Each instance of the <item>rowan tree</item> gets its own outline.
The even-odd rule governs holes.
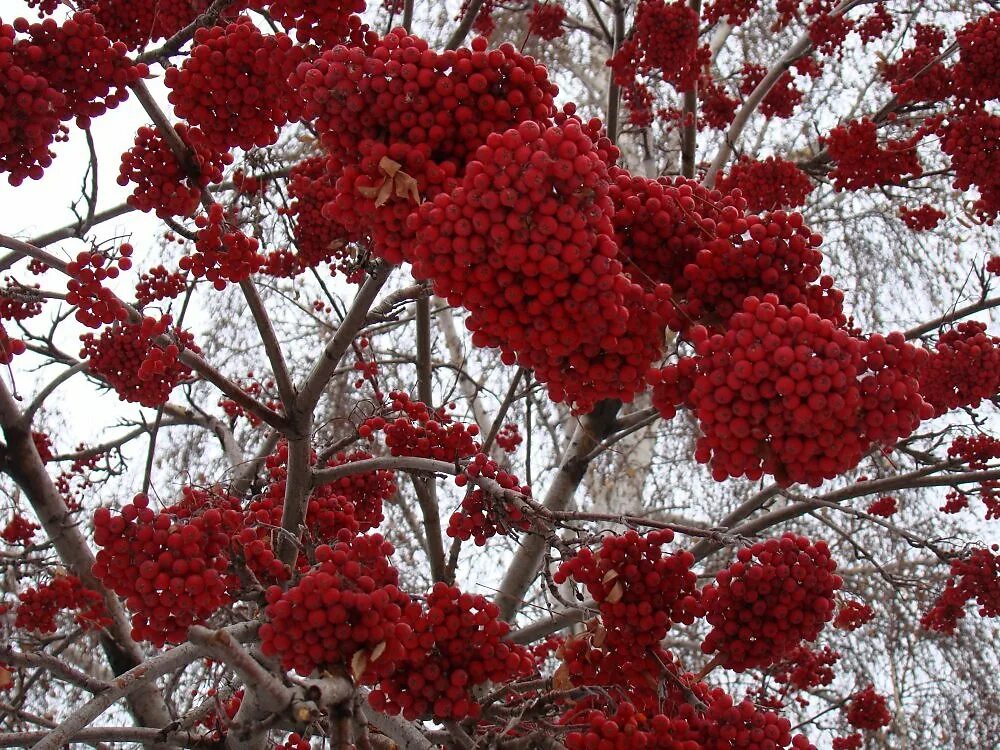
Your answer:
[[[0,747],[451,748],[722,749],[988,746],[998,736],[996,618],[1000,613],[1000,447],[993,410],[1000,388],[1000,341],[989,329],[1000,191],[1000,10],[994,2],[863,0],[591,0],[437,3],[414,0],[21,0],[0,19],[0,171],[6,176],[0,323],[1,488]],[[58,196],[80,176],[85,175],[60,228]]]

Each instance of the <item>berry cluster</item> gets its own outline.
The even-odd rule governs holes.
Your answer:
[[[57,628],[56,619],[61,612],[68,610],[77,610],[74,621],[84,629],[100,629],[110,625],[111,621],[107,614],[102,597],[97,593],[86,588],[76,576],[68,575],[61,575],[36,588],[30,587],[18,595],[19,603],[16,610],[15,627],[32,630],[42,634],[55,632]]]
[[[864,689],[857,692],[852,696],[846,711],[847,722],[858,729],[876,730],[891,723],[892,718],[888,710],[886,698],[875,691],[873,685],[869,685]]]
[[[435,53],[424,40],[397,29],[365,46],[336,46],[309,64],[300,64],[291,79],[305,102],[305,116],[314,118],[322,142],[340,172],[335,200],[326,205],[323,215],[341,224],[350,239],[371,238],[375,252],[393,263],[401,262],[414,234],[407,220],[421,201],[452,190],[459,172],[490,133],[501,132],[524,120],[546,120],[552,116],[555,87],[548,80],[546,70],[508,44],[488,52],[485,39],[474,39],[472,47]]]
[[[497,433],[495,439],[497,445],[507,453],[513,453],[523,441],[523,439],[519,431],[518,425],[514,423],[505,423]]]
[[[121,45],[112,45],[91,13],[76,13],[61,25],[50,19],[32,25],[25,18],[16,18],[12,24],[0,23],[0,98],[4,103],[0,119],[0,172],[6,172],[9,184],[17,186],[26,178],[39,179],[54,157],[50,147],[54,141],[65,140],[67,129],[59,122],[76,118],[81,127],[87,127],[90,119],[115,106],[127,96],[126,84],[147,73],[146,66],[132,64],[125,56]]]
[[[500,348],[502,362],[533,368],[537,379],[547,384],[552,400],[569,402],[582,412],[604,397],[629,400],[643,387],[641,378],[662,349],[662,331],[669,309],[669,287],[660,284],[648,292],[625,275],[614,238],[607,168],[600,142],[592,140],[592,130],[572,118],[545,130],[532,120],[508,131],[489,135],[468,165],[460,187],[420,206],[418,240],[414,253],[414,275],[432,279],[436,293],[471,312],[466,322],[476,346]]]
[[[715,24],[724,18],[727,24],[734,27],[746,22],[758,8],[759,0],[713,0],[706,4],[703,13],[703,18],[710,24]]]
[[[803,641],[813,641],[834,612],[833,595],[842,583],[834,573],[836,566],[824,541],[813,543],[806,538],[787,533],[780,538],[757,543],[738,552],[738,561],[716,574],[715,582],[703,589],[703,603],[706,609],[706,619],[713,627],[702,643],[704,653],[718,652],[719,663],[738,672],[757,667],[767,667],[786,656]]]
[[[388,560],[394,548],[379,535],[351,536],[345,529],[334,546],[322,545],[315,549],[316,566],[302,577],[296,585],[284,591],[278,585],[267,589],[266,622],[260,627],[261,649],[266,656],[279,656],[283,668],[307,676],[317,668],[352,673],[356,679],[372,681],[391,673],[405,653],[403,645],[411,633],[410,627],[402,621],[402,611],[411,601],[397,586],[397,573]]]
[[[857,338],[798,304],[788,309],[769,294],[763,301],[751,296],[743,301],[743,311],[732,316],[726,333],[709,336],[702,326],[691,329],[697,356],[697,371],[688,398],[702,429],[695,454],[698,461],[712,464],[713,477],[718,481],[740,476],[756,479],[768,472],[780,483],[803,482],[816,486],[856,465],[873,442],[891,443],[910,434],[921,420],[931,417],[932,409],[922,400],[914,373],[927,358],[925,351],[908,345],[899,333]]]
[[[959,94],[962,98],[983,102],[1000,98],[1000,12],[994,12],[985,15],[968,24],[958,31],[956,38],[959,50],[959,62],[953,67],[954,80]]]
[[[474,424],[466,425],[452,421],[443,409],[431,410],[424,402],[414,401],[404,392],[394,391],[389,394],[388,411],[398,413],[398,417],[390,421],[381,416],[371,417],[360,425],[358,431],[361,438],[370,438],[377,432],[384,432],[385,443],[393,456],[414,456],[452,462],[471,457],[479,451],[480,446],[476,439],[480,429]]]
[[[146,306],[153,302],[176,298],[187,289],[188,278],[187,274],[180,271],[169,272],[161,263],[141,274],[136,286],[135,296],[137,305],[141,308]]]
[[[845,600],[841,604],[834,619],[833,624],[836,628],[848,631],[852,631],[857,629],[870,621],[874,618],[875,614],[872,608],[866,604],[856,600]]]
[[[980,433],[970,437],[962,436],[956,437],[948,448],[948,456],[952,458],[959,458],[972,470],[985,470],[990,461],[1000,458],[1000,440],[985,434]]]
[[[643,536],[632,530],[621,536],[605,536],[597,554],[586,548],[560,566],[553,577],[554,583],[561,584],[571,577],[585,586],[600,608],[602,624],[607,630],[609,646],[645,647],[659,644],[673,623],[690,624],[705,613],[701,608],[696,576],[690,569],[695,559],[687,550],[665,555],[661,546],[672,542],[674,535],[672,531],[665,529],[653,531]]]
[[[149,42],[170,37],[195,20],[202,9],[200,5],[189,0],[79,0],[77,6],[92,11],[112,39],[123,42],[129,50],[144,46]],[[235,1],[233,5],[241,4]]]
[[[867,512],[872,515],[884,517],[890,517],[898,511],[898,502],[896,498],[891,496],[883,496],[873,501],[867,508]]]
[[[982,221],[991,225],[1000,212],[1000,187],[996,178],[1000,165],[1000,149],[996,145],[1000,140],[1000,116],[991,113],[980,107],[970,107],[969,109],[951,114],[939,130],[941,137],[940,149],[950,157],[952,169],[956,172],[953,187],[960,190],[967,190],[975,185],[981,195],[972,206]]]
[[[481,707],[476,698],[476,688],[488,682],[503,683],[514,677],[532,673],[533,662],[526,648],[503,641],[510,628],[499,616],[498,607],[481,596],[463,593],[456,587],[438,582],[427,596],[424,607],[412,602],[402,615],[411,632],[403,641],[404,656],[392,673],[384,677],[368,698],[376,709],[393,715],[401,713],[409,721],[427,715],[439,720],[454,720],[478,716]]]
[[[904,51],[895,63],[883,63],[880,67],[882,78],[889,83],[892,92],[901,104],[916,102],[937,102],[945,100],[952,95],[954,88],[951,69],[947,68],[939,59],[946,36],[943,29],[932,25],[916,24],[914,31],[914,46]]]
[[[806,690],[831,684],[835,676],[833,667],[840,658],[840,654],[832,650],[827,646],[815,651],[800,645],[787,655],[784,660],[775,665],[771,671],[776,682],[784,686],[781,692],[783,697],[793,690]]]
[[[22,321],[39,315],[42,311],[43,298],[35,290],[40,289],[39,285],[28,286],[10,277],[7,277],[7,289],[0,292],[0,320],[7,320]]]
[[[127,85],[149,73],[146,64],[134,64],[127,58],[125,46],[119,42],[113,44],[105,34],[105,30],[91,12],[77,12],[61,24],[50,18],[28,26],[22,18],[14,22],[15,29],[27,34],[27,38],[19,42],[12,53],[27,70],[45,79],[49,85],[65,95],[64,110],[59,117],[64,120],[75,118],[78,127],[89,127],[90,120],[117,106],[128,97]]]
[[[271,18],[291,32],[294,28],[296,38],[300,43],[315,42],[321,49],[328,49],[363,30],[360,19],[357,15],[365,10],[366,5],[364,0],[328,0],[318,3],[311,0],[274,0],[268,3],[268,12]]]
[[[181,258],[178,263],[180,269],[191,274],[195,279],[208,278],[217,290],[225,289],[227,283],[238,283],[247,279],[264,265],[265,259],[259,251],[259,240],[247,236],[233,225],[234,218],[227,215],[221,204],[211,203],[206,214],[199,214],[194,222],[198,228],[194,253]]]
[[[725,86],[717,82],[708,74],[704,74],[699,80],[698,85],[699,108],[698,117],[698,125],[720,130],[726,129],[731,123],[740,104],[739,100],[731,95]]]
[[[744,156],[734,163],[727,175],[719,175],[715,186],[724,193],[739,189],[747,201],[747,209],[754,212],[767,211],[804,205],[813,188],[810,178],[792,162],[780,157],[771,156],[763,160],[757,160]]]
[[[163,405],[176,385],[191,376],[191,370],[177,359],[183,349],[199,351],[190,333],[176,328],[172,332],[176,342],[162,347],[154,343],[155,338],[168,334],[171,316],[164,316],[159,319],[144,317],[141,323],[124,323],[105,328],[99,337],[89,333],[80,336],[83,346],[79,356],[88,359],[90,370],[104,379],[115,389],[121,400],[136,402],[148,407]]]
[[[920,369],[920,392],[924,399],[933,406],[935,416],[939,416],[950,410],[968,406],[977,407],[982,399],[992,399],[1000,390],[1000,340],[986,333],[986,324],[974,321],[966,321],[941,335],[932,352],[928,362]]]
[[[1000,617],[1000,557],[996,553],[998,548],[995,544],[991,549],[979,548],[967,557],[953,560],[951,566],[951,578],[931,609],[921,619],[921,624],[924,629],[948,633],[953,633],[960,619],[965,616],[965,604],[974,597],[979,607],[979,614],[984,617]]]
[[[383,520],[383,503],[387,501],[395,494],[396,488],[393,471],[378,470],[371,472],[343,477],[329,484],[330,491],[344,498],[353,505],[353,515],[361,532],[377,528]],[[329,461],[328,466],[337,466],[353,462],[371,459],[372,455],[364,451],[357,450],[347,453],[339,453]]]
[[[68,276],[66,301],[76,308],[75,317],[77,321],[90,328],[97,328],[101,325],[127,321],[129,312],[112,291],[102,284],[105,280],[118,278],[120,271],[131,269],[131,256],[134,248],[129,244],[125,243],[120,246],[118,259],[113,262],[105,254],[95,251],[82,251],[65,267]]]
[[[517,530],[528,530],[532,524],[525,511],[523,502],[477,487],[467,492],[460,507],[450,518],[447,533],[451,537],[466,540],[472,537],[478,546],[483,546],[488,539],[498,534],[508,535]],[[520,484],[518,477],[500,469],[499,465],[483,453],[477,453],[466,467],[464,473],[457,475],[455,481],[458,486],[464,486],[479,477],[492,480],[503,490],[509,490],[520,496],[531,498],[530,486]]]
[[[884,147],[878,144],[877,124],[867,117],[834,127],[823,139],[827,151],[836,164],[830,175],[837,190],[855,190],[889,184],[899,184],[905,176],[919,177],[923,172],[917,152],[916,145],[921,137],[919,133],[907,139],[887,139]]]
[[[245,17],[225,26],[202,27],[195,33],[192,50],[181,66],[167,68],[164,81],[170,92],[168,98],[177,115],[201,130],[207,144],[221,153],[237,145],[244,150],[271,145],[276,141],[281,127],[299,118],[299,100],[287,81],[288,77],[305,56],[305,51],[284,34],[264,35]]]
[[[861,750],[863,743],[863,738],[861,733],[854,733],[841,737],[834,737],[832,741],[832,750]]]
[[[557,0],[545,0],[535,3],[528,15],[528,26],[531,33],[545,40],[551,40],[561,37],[565,32],[562,25],[567,15],[565,7]]]
[[[0,533],[0,538],[9,545],[18,545],[27,546],[31,544],[35,531],[41,528],[36,524],[29,521],[20,514],[15,514]]]
[[[138,495],[117,514],[102,506],[94,514],[94,540],[99,547],[94,568],[95,576],[122,597],[132,614],[133,637],[162,646],[165,642],[178,643],[186,641],[188,628],[205,620],[230,601],[229,591],[237,587],[238,582],[229,571],[229,538],[241,524],[238,500],[234,498],[185,486],[181,501],[157,513],[152,510],[145,495]]]
[[[913,210],[905,206],[901,206],[899,210],[900,218],[907,227],[914,231],[928,231],[935,228],[948,214],[928,204],[923,204]]]
[[[786,119],[792,116],[796,108],[802,101],[803,93],[795,84],[794,78],[790,71],[786,70],[776,81],[761,102],[759,110],[766,118],[773,118]],[[745,62],[741,70],[740,92],[745,96],[749,96],[763,80],[768,70],[765,66],[753,63]]]
[[[296,253],[285,250],[275,250],[267,256],[266,271],[269,275],[291,277],[319,264],[345,258],[344,241],[345,233],[343,227],[324,213],[324,206],[336,199],[335,176],[340,170],[336,164],[329,166],[327,157],[319,156],[305,159],[294,166],[289,173],[288,190],[291,201],[287,209],[279,210],[290,216],[294,222],[292,230]]]
[[[190,216],[198,208],[203,188],[210,184],[223,181],[223,167],[233,162],[231,153],[217,151],[209,146],[201,130],[178,122],[174,127],[178,136],[188,149],[190,157],[182,166],[156,129],[150,126],[139,127],[133,148],[123,154],[118,181],[118,185],[125,186],[132,182],[136,187],[127,200],[130,205],[142,211],[155,211],[158,217]]]
[[[640,0],[635,13],[634,31],[608,63],[612,68],[616,82],[623,86],[633,82],[639,73],[648,74],[654,71],[680,92],[691,90],[710,57],[707,46],[699,46],[699,15],[682,0],[667,2],[663,0]]]

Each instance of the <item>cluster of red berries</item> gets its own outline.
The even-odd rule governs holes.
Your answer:
[[[479,716],[481,707],[477,700],[476,688],[488,682],[502,684],[517,676],[531,674],[534,664],[526,649],[503,640],[510,629],[507,623],[499,619],[499,608],[481,596],[463,593],[456,587],[437,582],[423,604],[411,603],[404,611],[403,620],[411,630],[403,642],[404,656],[392,673],[385,676],[369,696],[370,703],[378,710],[394,715],[400,713],[409,720],[430,716],[438,720],[455,720]]]
[[[1000,458],[1000,440],[985,434],[980,433],[970,437],[959,436],[954,439],[948,449],[948,456],[952,458],[960,458],[971,470],[985,470],[990,461]]]
[[[414,275],[432,279],[436,293],[471,312],[466,322],[476,346],[500,348],[502,362],[532,368],[538,380],[547,383],[551,399],[570,403],[583,412],[603,397],[629,400],[643,388],[642,379],[649,365],[662,351],[662,332],[670,305],[670,288],[661,284],[648,292],[625,275],[614,238],[607,167],[600,144],[592,139],[592,130],[572,118],[562,125],[544,129],[531,120],[508,132],[490,134],[467,167],[460,187],[420,206],[418,239],[414,254]]]
[[[868,514],[883,517],[890,517],[898,511],[898,502],[896,498],[891,496],[883,496],[870,503],[867,509]]]
[[[47,583],[34,588],[30,587],[18,595],[19,603],[16,610],[15,627],[35,631],[42,634],[55,632],[57,628],[56,618],[64,611],[75,610],[74,622],[85,629],[98,629],[110,626],[111,621],[107,614],[103,599],[98,593],[86,588],[75,575],[58,575]]]
[[[861,750],[863,743],[863,738],[861,733],[854,733],[841,737],[834,737],[832,741],[832,750]]]
[[[993,12],[982,16],[966,25],[956,33],[955,39],[959,50],[959,60],[953,68],[954,79],[958,93],[962,98],[983,102],[1000,98],[1000,25],[1000,12]]]
[[[264,265],[265,258],[259,251],[259,240],[247,236],[232,224],[233,218],[226,215],[224,208],[219,203],[212,203],[206,213],[197,215],[195,222],[197,229],[194,253],[181,258],[178,263],[180,269],[191,274],[195,279],[208,278],[217,290],[222,290],[230,283],[238,283],[246,280]]]
[[[268,3],[268,13],[271,18],[289,31],[294,30],[296,38],[300,43],[315,42],[321,49],[327,49],[355,35],[364,29],[358,14],[365,10],[366,5],[364,0],[327,0],[319,4],[311,0],[274,0]]]
[[[973,321],[966,321],[942,334],[935,345],[928,362],[920,369],[920,388],[923,398],[934,407],[934,416],[939,416],[950,410],[968,406],[977,407],[982,399],[992,399],[1000,389],[1000,338],[988,335],[985,323]]]
[[[176,298],[187,289],[188,277],[186,273],[179,271],[168,271],[164,265],[160,264],[141,274],[136,286],[135,297],[137,305],[141,308],[146,306],[153,302]]]
[[[130,49],[145,46],[148,42],[170,37],[195,20],[201,10],[199,4],[186,0],[79,0],[77,5],[94,13],[100,23],[104,26],[109,37],[122,42]]]
[[[949,156],[956,176],[952,186],[960,190],[967,190],[974,186],[978,189],[980,197],[973,204],[976,213],[986,223],[992,225],[1000,211],[1000,187],[995,176],[1000,168],[1000,150],[995,145],[1000,139],[1000,116],[991,113],[981,107],[971,107],[965,110],[953,112],[939,129],[941,150]]]
[[[377,470],[371,472],[344,477],[336,480],[328,485],[333,493],[343,497],[353,505],[354,518],[361,532],[377,528],[383,520],[383,503],[389,500],[396,492],[396,485],[393,472],[386,470]],[[348,453],[340,452],[328,462],[328,466],[332,467],[373,458],[369,452],[356,450]]]
[[[528,26],[531,33],[545,40],[551,40],[561,37],[565,32],[562,25],[567,15],[565,7],[557,0],[543,0],[539,2],[536,1],[528,15]]]
[[[157,130],[150,126],[139,127],[133,148],[123,154],[118,180],[118,185],[127,186],[131,181],[136,187],[127,200],[130,205],[142,211],[155,211],[160,218],[185,217],[194,213],[199,204],[203,188],[210,184],[222,182],[224,167],[234,160],[229,152],[220,152],[210,147],[201,131],[184,123],[178,123],[173,126],[177,134],[187,147],[191,157],[182,165]]]
[[[765,97],[761,100],[759,111],[767,118],[773,118],[786,119],[792,116],[796,108],[802,101],[803,93],[795,84],[794,78],[791,72],[786,69],[778,78]],[[767,67],[745,61],[741,69],[740,92],[745,96],[749,96],[763,80],[767,73]]]
[[[979,614],[984,617],[1000,617],[1000,557],[996,553],[999,549],[995,544],[991,549],[979,548],[967,557],[953,560],[951,566],[951,576],[945,588],[932,607],[921,619],[921,624],[924,629],[948,633],[953,633],[960,619],[965,616],[965,604],[974,598],[979,606]]]
[[[867,16],[860,18],[854,27],[858,34],[863,44],[880,39],[895,28],[895,20],[881,1],[876,3]]]
[[[389,420],[382,416],[375,416],[367,419],[357,429],[362,438],[370,439],[376,432],[384,432],[385,443],[393,456],[414,456],[452,462],[471,457],[479,451],[480,446],[476,439],[480,430],[476,424],[466,425],[453,421],[443,409],[433,410],[422,402],[412,400],[406,392],[394,391],[389,394],[388,413],[399,413],[395,419]]]
[[[273,251],[267,256],[266,271],[269,275],[291,277],[321,264],[345,257],[344,242],[345,233],[342,226],[325,215],[324,206],[337,198],[334,174],[340,171],[339,167],[328,174],[328,159],[324,156],[306,158],[294,166],[289,172],[288,191],[291,201],[287,209],[279,209],[279,213],[285,213],[291,217],[293,222],[292,234],[296,252],[281,249]]]
[[[883,147],[879,142],[876,123],[867,117],[836,126],[822,140],[831,158],[836,162],[836,167],[829,173],[837,190],[855,190],[882,185],[899,184],[905,176],[919,177],[923,172],[916,147],[921,137],[919,133],[906,139],[887,139]]]
[[[647,74],[655,72],[679,91],[688,91],[692,89],[709,58],[708,47],[699,44],[699,15],[683,0],[668,2],[664,0],[640,0],[636,9],[633,33],[621,46],[616,54],[607,62],[612,68],[616,82],[623,87],[635,80],[637,73]]]
[[[675,686],[685,680],[673,655],[658,645],[638,650],[607,642],[607,630],[594,618],[585,623],[585,632],[569,637],[556,648],[555,656],[562,662],[553,674],[553,684],[560,689],[587,686],[623,689],[634,704],[646,711],[657,711],[665,698],[673,698]],[[650,676],[668,673],[679,679],[666,681],[650,681]],[[585,708],[594,704],[581,700],[576,707]],[[666,688],[666,696],[659,692],[661,686]]]
[[[841,604],[834,619],[833,624],[836,628],[848,631],[852,631],[857,629],[870,621],[874,618],[875,614],[872,608],[866,604],[856,600],[845,600]]]
[[[54,157],[50,147],[54,141],[65,140],[68,131],[60,122],[75,117],[85,127],[89,118],[115,105],[127,95],[123,85],[146,73],[145,66],[132,66],[118,46],[111,45],[90,13],[77,13],[60,27],[52,18],[32,25],[25,18],[18,18],[11,24],[0,23],[0,95],[4,102],[0,119],[0,172],[5,172],[9,183],[17,187],[25,178],[40,179]]]
[[[948,214],[928,204],[923,204],[913,209],[901,205],[899,212],[900,218],[907,227],[914,231],[928,231],[935,228]]]
[[[19,514],[15,514],[0,533],[0,538],[9,545],[20,545],[27,546],[31,544],[35,531],[41,528],[36,524],[29,521],[23,516]]]
[[[724,192],[729,192],[738,189],[746,199],[748,210],[755,212],[765,211],[802,206],[813,189],[812,183],[808,176],[792,162],[780,157],[772,156],[762,160],[758,160],[743,156],[733,164],[728,174],[718,176],[715,187]]]
[[[390,673],[405,654],[403,645],[410,634],[410,627],[402,621],[402,613],[411,600],[397,586],[398,575],[388,559],[394,548],[379,535],[355,536],[344,530],[334,546],[322,545],[315,549],[316,566],[302,576],[296,585],[284,591],[278,586],[268,587],[265,614],[269,620],[260,627],[261,649],[266,656],[279,656],[283,668],[306,676],[319,668],[353,674],[355,678],[373,681]]]
[[[148,407],[156,407],[163,404],[177,385],[191,376],[191,370],[177,359],[183,349],[199,351],[190,333],[179,329],[172,332],[176,342],[161,346],[153,342],[155,338],[168,334],[171,316],[164,316],[158,319],[144,317],[140,323],[124,323],[106,327],[98,338],[90,332],[81,336],[82,348],[79,356],[87,359],[91,371],[106,380],[118,394],[121,400],[136,402]]]
[[[498,446],[507,453],[513,453],[523,441],[523,439],[519,431],[518,425],[514,423],[505,423],[496,434],[495,441]]]
[[[42,311],[43,299],[32,291],[39,289],[40,285],[27,286],[7,276],[8,289],[6,294],[0,292],[0,320],[6,320],[23,321],[39,315]]]
[[[602,624],[606,628],[610,647],[644,647],[659,644],[673,623],[690,624],[705,613],[701,607],[696,575],[690,570],[695,558],[686,550],[664,555],[662,545],[672,542],[675,534],[667,528],[641,535],[633,529],[620,536],[605,536],[597,554],[585,547],[574,557],[562,563],[553,576],[554,583],[561,584],[571,577],[585,586],[599,606]]]
[[[713,79],[711,75],[706,73],[699,79],[698,86],[699,107],[698,116],[698,125],[720,130],[726,129],[731,123],[740,104],[739,100],[730,94],[727,88]]]
[[[762,301],[752,296],[743,301],[743,311],[732,316],[727,333],[709,336],[702,326],[691,330],[697,353],[697,372],[686,400],[694,409],[702,431],[695,453],[697,461],[712,464],[713,476],[718,482],[737,475],[757,479],[765,473],[773,475],[779,483],[803,482],[815,486],[857,465],[873,442],[891,443],[910,434],[920,421],[933,415],[931,407],[922,400],[915,373],[927,358],[926,352],[907,344],[900,333],[859,339],[798,304],[789,309],[769,294]]]
[[[103,253],[95,251],[82,251],[65,267],[68,276],[66,301],[76,308],[75,317],[78,322],[90,328],[97,328],[101,325],[127,321],[129,312],[112,291],[103,285],[104,280],[117,278],[121,270],[131,269],[133,248],[129,243],[123,243],[119,248],[117,260],[113,260]]]
[[[229,571],[229,538],[241,524],[238,499],[185,486],[181,501],[157,513],[152,510],[145,495],[138,495],[117,514],[103,506],[94,513],[94,540],[99,547],[94,568],[94,575],[124,599],[132,615],[133,637],[162,647],[166,642],[179,643],[186,640],[188,628],[205,620],[230,600],[229,592],[239,583]]]
[[[834,613],[833,596],[842,583],[840,577],[834,574],[836,566],[824,541],[812,542],[805,537],[787,533],[780,538],[757,543],[738,552],[738,561],[717,574],[714,583],[705,587],[702,594],[708,623],[714,626],[701,645],[704,653],[718,652],[717,658],[724,667],[737,671],[768,666],[783,658],[804,641],[813,641]]]
[[[758,7],[760,0],[713,0],[706,4],[703,13],[703,19],[712,24],[718,23],[721,19],[725,18],[726,23],[734,27],[738,26],[747,21]]]
[[[112,43],[105,34],[105,30],[91,12],[77,12],[61,24],[50,18],[30,25],[23,19],[16,19],[14,28],[28,36],[18,44],[12,52],[28,72],[42,77],[66,98],[61,119],[75,118],[78,127],[89,127],[90,120],[117,106],[128,97],[127,85],[149,73],[146,64],[134,64],[127,58],[125,46],[119,42]]]
[[[857,692],[852,696],[846,710],[846,716],[848,723],[859,729],[876,730],[891,723],[892,717],[888,710],[886,698],[875,691],[873,685],[869,685],[864,689]]]
[[[485,39],[474,39],[472,47],[435,53],[424,40],[398,29],[366,46],[337,46],[310,63],[299,65],[292,79],[306,103],[305,115],[316,120],[317,130],[340,174],[335,201],[327,204],[324,215],[340,223],[352,239],[370,236],[376,253],[394,263],[402,261],[413,231],[406,220],[420,201],[451,190],[457,174],[490,133],[501,132],[523,120],[546,120],[552,115],[555,86],[548,81],[546,69],[508,44],[488,52]]]
[[[806,690],[831,684],[836,676],[833,667],[840,659],[840,654],[832,650],[827,646],[815,651],[804,646],[799,646],[772,668],[771,672],[776,682],[784,686],[781,691],[782,700],[791,690]]]
[[[168,98],[176,114],[201,130],[208,145],[221,152],[237,146],[245,150],[274,144],[283,125],[299,118],[299,99],[286,80],[307,53],[284,34],[263,35],[248,18],[243,17],[225,26],[202,27],[196,31],[191,52],[180,67],[167,67],[164,81],[170,92]]]
[[[946,36],[944,30],[936,26],[923,24],[917,24],[914,29],[914,45],[904,51],[895,63],[883,63],[879,67],[882,78],[890,84],[891,91],[901,104],[923,101],[930,102],[943,101],[952,95],[954,88],[951,70],[943,64],[939,58]]]
[[[803,735],[791,736],[791,722],[771,711],[758,709],[749,699],[738,703],[721,688],[708,689],[703,683],[696,683],[694,693],[704,708],[703,712],[686,702],[668,714],[654,708],[648,713],[641,711],[631,703],[620,703],[613,714],[593,709],[582,711],[571,709],[563,720],[569,719],[575,724],[583,719],[584,725],[566,735],[565,743],[569,750],[591,750],[595,748],[621,750],[638,750],[642,748],[656,748],[662,750],[695,750],[699,748],[722,747],[743,750],[772,750],[790,748],[797,750],[815,750]]]
[[[829,12],[835,4],[827,0],[822,0],[818,2],[814,1],[810,7],[821,6],[823,10],[815,14],[809,23],[808,30],[809,38],[818,53],[829,56],[838,53],[850,32],[855,29],[855,21],[846,17],[846,14],[840,13],[835,14]]]
[[[522,504],[504,497],[498,497],[492,492],[477,487],[467,492],[460,507],[450,518],[447,533],[451,537],[466,540],[472,537],[478,546],[484,546],[487,540],[498,534],[508,535],[515,531],[530,529],[531,522]],[[455,481],[458,486],[465,486],[476,478],[481,477],[492,480],[498,484],[502,490],[508,490],[530,499],[531,491],[529,486],[520,484],[518,477],[500,469],[499,465],[485,454],[477,453],[468,464],[463,473],[456,476]]]

